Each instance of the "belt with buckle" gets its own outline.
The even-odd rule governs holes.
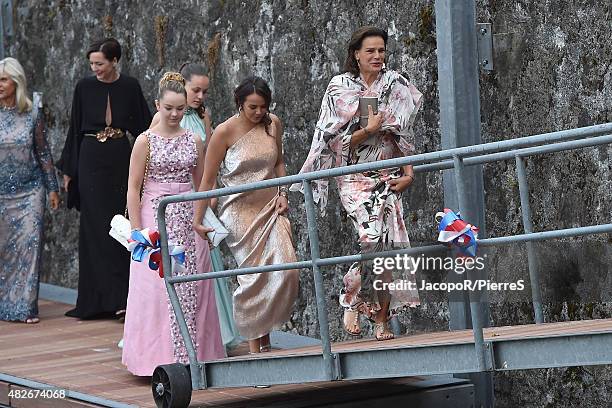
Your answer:
[[[85,133],[84,136],[94,137],[100,142],[104,142],[108,139],[117,139],[125,136],[125,132],[123,130],[110,127],[106,127],[105,129],[101,130],[96,133]]]

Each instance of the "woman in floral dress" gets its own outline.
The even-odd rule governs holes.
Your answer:
[[[127,201],[132,229],[157,228],[156,216],[159,203],[163,196],[191,192],[193,180],[200,180],[203,168],[203,148],[200,136],[179,126],[186,104],[184,80],[179,73],[166,73],[160,81],[157,105],[160,119],[158,124],[138,137],[131,156]],[[122,360],[130,372],[139,376],[151,376],[157,366],[176,362],[188,364],[188,356],[169,299],[164,280],[159,277],[157,272],[150,270],[146,262],[131,262]],[[175,285],[191,338],[196,349],[199,362],[225,357],[225,350],[222,343],[213,286],[210,280],[199,282],[188,282]],[[193,216],[193,202],[171,203],[165,211],[169,242],[185,247],[185,274],[204,273],[196,259],[195,233],[191,227]],[[140,195],[141,185],[143,189],[142,199]]]
[[[185,87],[187,94],[187,106],[180,124],[182,128],[192,131],[201,137],[205,150],[212,134],[212,126],[209,111],[204,104],[208,96],[208,90],[210,82],[203,66],[195,63],[184,63],[178,71],[185,78]],[[214,284],[214,294],[216,301],[223,343],[228,349],[237,346],[242,340],[233,319],[233,311],[232,298],[228,288],[229,278],[218,278],[213,280]],[[221,271],[225,269],[219,247],[209,248],[208,242],[198,237],[196,239],[196,245],[198,249],[198,261],[202,263],[203,271]],[[156,113],[150,127],[156,126],[159,122],[160,113]],[[208,281],[198,281],[206,288]],[[205,298],[207,294],[202,294],[200,298]],[[199,186],[199,181],[196,181],[195,186]]]
[[[413,154],[411,126],[420,107],[422,94],[401,74],[384,68],[387,32],[375,27],[363,27],[356,31],[350,40],[343,73],[332,78],[324,95],[310,152],[300,172],[307,172],[328,169],[334,167],[378,161]],[[342,204],[358,233],[358,240],[362,253],[410,245],[403,217],[401,194],[414,180],[414,172],[410,166],[354,174],[336,178]],[[352,335],[360,335],[359,313],[375,321],[375,337],[379,340],[392,339],[393,335],[387,324],[390,312],[396,312],[400,307],[419,305],[418,292],[414,291],[377,289],[376,280],[388,283],[393,281],[392,270],[386,270],[380,275],[374,275],[367,262],[352,264],[343,280],[344,287],[340,295],[340,303],[345,309],[343,321],[345,330]],[[369,110],[367,125],[362,128],[359,123],[359,97],[378,97],[378,113]],[[313,196],[324,211],[327,202],[328,180],[319,180],[313,183]],[[301,185],[294,185],[291,190],[301,190]]]

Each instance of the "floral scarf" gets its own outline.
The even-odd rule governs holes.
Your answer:
[[[384,118],[380,131],[394,133],[398,149],[405,155],[413,154],[414,147],[410,140],[411,134],[411,126],[420,107],[422,94],[403,76],[393,70],[383,70],[370,87],[361,77],[355,77],[350,73],[341,74],[332,78],[324,95],[309,154],[300,172],[302,173],[329,169],[350,164],[350,141],[353,133],[359,129],[359,96],[379,96],[379,111],[383,113]],[[313,197],[324,215],[328,194],[328,179],[321,179],[313,182]],[[297,183],[291,186],[292,191],[303,191],[303,186]]]

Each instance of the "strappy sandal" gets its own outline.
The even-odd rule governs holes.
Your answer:
[[[271,344],[268,343],[268,344],[260,346],[260,353],[266,352],[270,352],[271,350]]]
[[[390,331],[388,326],[388,322],[386,319],[386,321],[374,324],[374,330],[375,338],[379,341],[389,340],[394,339],[394,333]]]
[[[359,326],[359,311],[355,308],[345,308],[343,318],[343,327],[346,333],[353,336],[357,336],[361,335],[361,330]],[[351,328],[356,328],[352,331]]]
[[[29,324],[37,324],[40,322],[40,318],[36,316],[30,316],[32,317],[28,317],[24,322],[24,323]]]

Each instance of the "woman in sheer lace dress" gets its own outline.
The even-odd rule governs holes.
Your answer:
[[[27,96],[25,75],[21,65],[15,58],[5,58],[0,63],[0,320],[34,323],[39,322],[37,305],[39,282],[39,270],[45,200],[47,194],[51,208],[57,209],[59,203],[58,188],[49,147],[46,140],[42,111],[35,107]]]

